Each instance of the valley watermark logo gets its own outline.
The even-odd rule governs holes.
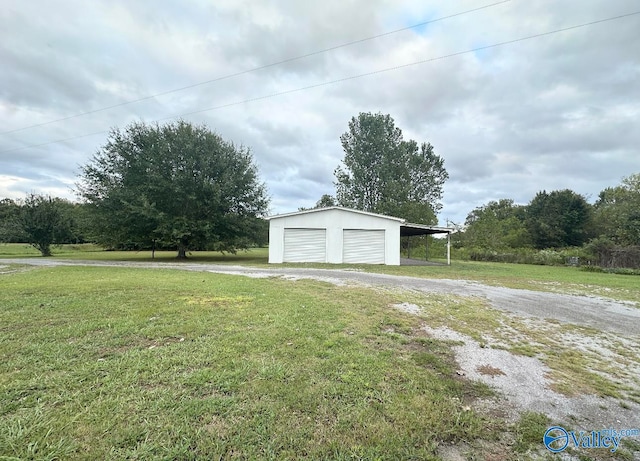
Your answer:
[[[568,431],[560,426],[552,426],[545,433],[543,439],[544,444],[548,450],[554,453],[558,453],[563,451],[571,445],[576,448],[604,448],[609,449],[612,453],[617,451],[623,437],[632,437],[640,435],[640,429],[628,429],[614,430],[613,428],[596,431]]]

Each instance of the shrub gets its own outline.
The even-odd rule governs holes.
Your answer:
[[[604,238],[593,239],[585,248],[585,251],[592,257],[596,265],[606,268],[617,268],[640,269],[640,245],[628,246],[617,246],[611,240]]]
[[[528,248],[510,249],[502,251],[490,251],[485,249],[475,248],[460,248],[454,254],[455,258],[466,260],[496,262],[525,264],[544,265],[565,265],[570,258],[577,258],[578,262],[583,261],[588,261],[588,254],[584,252],[582,248],[551,249],[539,250]]]

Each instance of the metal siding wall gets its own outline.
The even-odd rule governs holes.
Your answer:
[[[385,264],[385,230],[367,230],[345,229],[343,235],[343,263],[349,263]]]
[[[314,229],[284,228],[284,262],[318,262],[322,263],[326,262],[326,229]]]

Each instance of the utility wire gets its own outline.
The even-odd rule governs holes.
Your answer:
[[[580,28],[628,17],[640,14],[640,11],[630,13],[589,22],[554,30],[527,36],[471,49],[391,67],[329,81],[324,82],[247,99],[171,116],[154,120],[154,122],[178,118],[201,113],[281,96],[316,88],[352,80],[368,76],[375,75],[406,68],[422,64],[446,59],[462,55],[499,47],[559,33]],[[103,131],[37,144],[24,146],[1,151],[0,153],[4,153],[69,141],[99,134],[108,133],[108,129]]]
[[[157,119],[155,122],[197,114],[204,112],[220,109],[289,94],[343,82],[369,76],[406,68],[418,65],[441,60],[507,45],[571,30],[623,18],[634,15],[640,14],[640,10],[631,13],[590,22],[555,30],[536,34],[528,36],[462,51],[392,67],[376,70],[361,74],[351,76],[298,88],[287,90],[266,95],[202,109],[173,116]]]
[[[291,58],[222,76],[201,82],[139,98],[92,110],[49,121],[1,132],[0,135],[13,133],[50,124],[104,111],[111,109],[144,101],[193,88],[233,78],[258,71],[322,54],[335,50],[346,47],[420,27],[437,22],[463,15],[509,2],[511,0],[503,0],[498,2],[434,19],[391,31],[345,43]]]

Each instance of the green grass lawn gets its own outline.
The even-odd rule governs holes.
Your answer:
[[[524,323],[491,308],[483,299],[334,285],[318,282],[263,279],[175,270],[114,267],[31,267],[8,264],[0,269],[0,460],[146,459],[436,459],[442,446],[463,446],[471,458],[486,459],[510,450],[506,459],[521,459],[522,453],[540,448],[540,415],[527,414],[516,424],[505,422],[498,412],[476,413],[474,401],[492,394],[487,387],[458,376],[450,343],[427,337],[420,326],[449,327],[488,345],[536,357],[549,365],[554,388],[569,395],[587,393],[639,401],[631,372],[639,360],[630,345],[610,338],[616,363],[584,350],[578,361],[571,344],[561,338],[568,332],[598,338],[606,335],[565,325]],[[498,273],[493,282],[507,276],[498,263],[460,263],[463,271],[487,264],[480,274]],[[457,269],[444,267],[371,268],[412,273],[433,268],[436,277]],[[404,314],[390,305],[409,301],[423,307],[419,315]],[[555,357],[571,356],[572,369],[553,361]],[[583,272],[588,276],[631,278]]]
[[[153,260],[151,251],[147,250],[141,251],[106,251],[102,248],[93,244],[66,244],[52,247],[53,257],[65,259],[113,261],[168,262],[176,262],[177,251],[156,251]],[[246,251],[239,251],[235,254],[210,251],[201,251],[188,253],[188,262],[204,262],[220,264],[241,264],[266,265],[268,258],[268,248],[254,248]],[[5,258],[33,258],[41,257],[39,251],[27,244],[14,244],[0,244],[0,259]]]
[[[419,334],[420,319],[390,308],[389,304],[402,300],[399,295],[309,281],[287,281],[168,270],[82,267],[32,268],[0,273],[0,459],[296,459],[435,459],[438,447],[450,443],[491,444],[504,422],[475,413],[469,406],[477,396],[489,394],[487,388],[457,376],[449,344]]]

